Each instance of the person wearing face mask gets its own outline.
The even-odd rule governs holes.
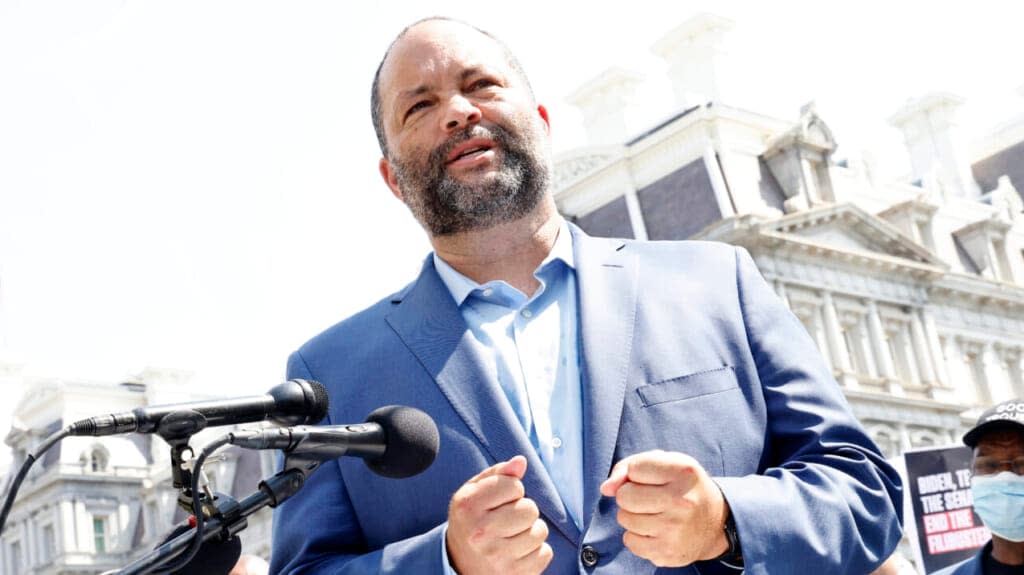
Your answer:
[[[992,539],[972,558],[939,571],[934,575],[1024,575],[1024,399],[1013,399],[994,406],[982,414],[977,423],[963,438],[964,443],[973,449],[973,473],[971,485],[974,510],[992,533]]]

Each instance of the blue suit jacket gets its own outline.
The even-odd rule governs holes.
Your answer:
[[[554,556],[548,573],[736,573],[713,561],[683,569],[658,569],[624,549],[614,501],[600,496],[599,486],[617,460],[652,448],[682,452],[695,457],[717,481],[730,504],[741,539],[748,574],[868,573],[893,551],[900,537],[900,482],[851,413],[839,388],[805,330],[761,278],[747,252],[728,245],[697,242],[643,242],[590,238],[573,226],[578,291],[584,416],[584,530],[577,529],[503,394],[475,354],[463,319],[428,257],[420,276],[401,292],[317,335],[289,358],[288,377],[320,380],[330,390],[330,424],[359,422],[380,405],[399,404],[420,408],[434,417],[441,435],[440,453],[431,468],[416,477],[396,480],[376,476],[354,457],[330,461],[312,475],[304,489],[274,512],[273,573],[440,573],[443,529],[450,496],[469,478],[486,467],[521,453],[529,460],[524,486],[548,524]],[[600,554],[596,568],[583,568],[579,553],[586,543]]]

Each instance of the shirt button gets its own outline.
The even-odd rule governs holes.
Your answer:
[[[486,288],[482,291],[482,295],[485,297],[489,297],[493,295],[493,289],[491,288]]]
[[[590,545],[584,545],[581,551],[581,561],[584,566],[590,568],[596,566],[599,560],[599,555],[595,549]]]
[[[561,447],[562,445],[562,440],[558,437],[553,437],[551,441],[551,443],[552,447],[556,449]]]
[[[531,318],[532,316],[532,312],[528,309],[524,309],[521,311],[521,315],[525,318]]]

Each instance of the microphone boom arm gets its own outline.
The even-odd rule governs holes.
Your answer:
[[[229,509],[221,509],[223,517],[212,518],[207,521],[201,538],[204,543],[218,537],[224,540],[228,539],[246,528],[248,524],[247,517],[267,506],[275,507],[296,493],[304,484],[304,475],[299,469],[286,469],[260,482],[259,490],[240,501],[226,500],[222,506]],[[143,575],[163,567],[182,554],[191,545],[197,531],[193,528],[155,549],[119,571],[115,575]]]

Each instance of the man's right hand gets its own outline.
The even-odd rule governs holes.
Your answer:
[[[449,508],[446,546],[451,565],[461,575],[488,574],[497,572],[521,575],[540,574],[553,558],[553,551],[545,541],[548,534],[547,524],[540,518],[536,504],[526,497],[522,482],[527,466],[526,458],[520,455],[486,469],[462,485],[452,498]]]

